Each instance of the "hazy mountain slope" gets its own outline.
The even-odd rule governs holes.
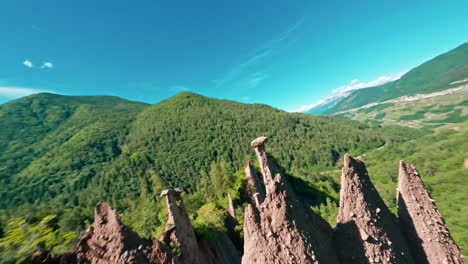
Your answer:
[[[349,119],[357,120],[373,124],[396,125],[415,127],[435,127],[450,124],[460,123],[468,121],[468,91],[457,93],[432,97],[414,101],[405,101],[394,103],[384,103],[370,107],[338,114],[333,116]]]
[[[413,95],[423,93],[429,93],[443,90],[458,86],[466,82],[451,84],[454,82],[464,80],[468,78],[468,43],[466,43],[448,52],[438,56],[409,71],[398,80],[379,86],[361,89],[352,93],[326,112],[324,114],[331,114],[345,110],[359,107],[372,102],[379,102],[403,96]]]

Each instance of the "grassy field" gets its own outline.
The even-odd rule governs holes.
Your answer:
[[[377,105],[366,109],[361,109],[356,111],[352,111],[336,115],[338,117],[362,121],[366,123],[388,125],[396,125],[419,128],[424,127],[438,127],[456,123],[460,123],[468,121],[468,92],[465,92],[434,97],[411,102],[389,103]]]

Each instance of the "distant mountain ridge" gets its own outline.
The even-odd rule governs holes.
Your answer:
[[[347,110],[360,107],[370,103],[380,102],[404,96],[410,96],[418,94],[426,94],[453,88],[468,83],[468,42],[467,42],[450,51],[440,55],[411,70],[405,74],[398,80],[381,85],[357,90],[352,92],[344,98],[340,98],[324,105],[319,105],[305,112],[309,114],[326,114],[330,115]]]

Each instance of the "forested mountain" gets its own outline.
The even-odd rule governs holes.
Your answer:
[[[76,230],[84,225],[84,220],[89,219],[93,207],[99,202],[108,201],[120,210],[128,210],[143,197],[151,197],[163,187],[180,187],[193,194],[214,174],[233,175],[242,168],[246,159],[252,156],[247,147],[251,139],[259,135],[269,136],[275,147],[270,151],[278,163],[290,173],[311,181],[316,188],[336,194],[337,185],[315,172],[317,168],[332,167],[344,152],[357,154],[379,147],[387,141],[404,139],[407,135],[357,122],[329,117],[318,117],[301,114],[291,114],[263,105],[248,105],[230,101],[212,99],[185,92],[152,106],[112,97],[78,97],[43,94],[29,96],[0,106],[0,120],[2,127],[0,134],[1,149],[0,154],[0,179],[2,187],[0,191],[0,210],[2,219],[18,216],[42,217],[47,214],[53,213],[58,215],[59,225],[68,230]],[[219,180],[225,188],[233,184]],[[211,188],[219,187],[212,183]]]
[[[240,205],[238,219],[241,226],[243,219],[243,167],[246,160],[254,158],[249,146],[251,139],[263,134],[269,138],[269,153],[285,174],[300,197],[331,223],[335,222],[338,200],[340,158],[346,151],[369,162],[373,180],[390,208],[395,208],[395,196],[396,172],[392,169],[398,160],[404,158],[426,169],[423,174],[436,198],[457,196],[464,187],[464,183],[444,185],[438,181],[459,182],[453,167],[457,167],[463,154],[462,147],[464,128],[451,135],[457,156],[450,156],[450,166],[443,166],[438,163],[449,159],[443,143],[430,151],[434,155],[427,159],[413,157],[422,145],[433,148],[428,142],[441,141],[430,130],[368,124],[333,117],[284,112],[265,105],[236,103],[232,101],[211,99],[187,91],[157,104],[151,105],[128,101],[114,97],[79,97],[44,94],[33,95],[0,106],[0,122],[4,125],[0,131],[0,182],[0,232],[6,229],[7,220],[16,217],[25,217],[26,222],[32,224],[48,215],[56,215],[51,224],[61,232],[82,230],[91,222],[93,207],[100,202],[108,202],[120,212],[125,223],[144,237],[153,237],[164,228],[165,209],[157,195],[164,188],[180,187],[184,190],[187,209],[194,221],[195,232],[203,239],[211,240],[216,232],[225,232],[223,207],[227,207],[226,192],[230,192],[234,200]],[[454,203],[451,198],[439,204],[457,241],[465,248],[466,243],[464,226],[455,213],[466,206],[464,202]],[[382,168],[380,160],[385,160],[386,167]],[[18,225],[20,220],[13,220],[13,225]]]
[[[423,94],[435,92],[459,86],[468,83],[468,42],[446,53],[440,55],[411,70],[395,81],[378,86],[356,90],[323,113],[328,114],[333,114],[342,111],[352,109],[363,106],[370,103],[381,102],[403,96],[409,96],[417,94]],[[317,109],[312,108],[308,113],[315,113]]]

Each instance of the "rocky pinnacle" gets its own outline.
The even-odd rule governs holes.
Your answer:
[[[265,136],[252,141],[252,145],[257,153],[266,189],[266,196],[264,201],[259,201],[257,206],[250,205],[246,208],[244,220],[244,254],[242,260],[243,264],[262,263],[338,263],[335,250],[331,244],[332,232],[330,226],[319,216],[313,213],[311,209],[298,201],[292,189],[283,175],[277,174],[275,178],[271,178],[272,169],[265,152]]]
[[[398,187],[397,191],[398,213],[400,224],[403,232],[406,236],[416,262],[419,263],[432,263],[436,264],[449,263],[463,263],[463,259],[460,250],[450,235],[448,228],[443,218],[436,207],[435,202],[430,196],[416,168],[412,165],[408,165],[400,160]]]
[[[140,238],[136,233],[130,230],[122,224],[116,211],[111,208],[108,203],[98,204],[95,210],[95,220],[91,227],[87,230],[74,250],[70,253],[64,255],[60,263],[90,263],[94,264],[115,263],[172,263],[172,255],[170,249],[157,240],[151,241]]]
[[[335,242],[339,252],[340,259],[342,263],[413,263],[408,246],[403,236],[400,232],[396,219],[386,206],[371,182],[364,164],[362,161],[355,159],[346,154],[344,158],[344,166],[342,170],[340,197],[340,205],[335,236]]]
[[[256,139],[251,142],[251,147],[253,147],[257,155],[257,156],[259,163],[261,172],[263,176],[263,182],[267,187],[269,184],[273,179],[273,168],[272,168],[270,163],[269,163],[265,148],[265,144],[267,141],[267,137],[262,136]]]
[[[163,190],[160,197],[165,197],[167,206],[167,226],[160,239],[167,244],[173,246],[173,252],[177,252],[174,257],[176,259],[176,263],[191,264],[200,264],[204,263],[202,255],[198,247],[196,236],[185,208],[183,202],[181,195],[180,196],[181,191],[179,189],[171,190]]]
[[[244,169],[246,179],[245,186],[246,191],[248,198],[252,204],[255,204],[254,201],[257,200],[261,203],[265,198],[265,189],[263,184],[262,179],[259,178],[256,172],[251,160],[249,160],[246,165]]]
[[[235,219],[236,217],[236,213],[233,202],[232,198],[230,194],[230,192],[227,193],[228,199],[228,210],[227,210],[229,214],[229,215]]]

